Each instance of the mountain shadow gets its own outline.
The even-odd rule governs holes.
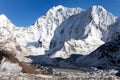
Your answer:
[[[95,71],[95,70],[88,66],[82,66],[75,63],[76,59],[83,56],[83,55],[76,54],[72,54],[69,58],[65,59],[59,57],[57,58],[51,58],[45,55],[39,55],[35,56],[35,55],[26,56],[26,58],[29,58],[33,61],[30,63],[38,68],[42,68],[40,67],[42,66],[53,68],[66,69],[68,69],[79,70],[85,72],[91,72]]]
[[[26,48],[27,47],[33,46],[37,48],[41,47],[42,42],[41,44],[38,40],[38,42],[27,42]]]

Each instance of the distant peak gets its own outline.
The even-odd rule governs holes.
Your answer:
[[[65,7],[61,5],[57,5],[59,6],[54,6],[53,9],[57,11],[62,10],[64,10]]]
[[[109,12],[101,6],[99,5],[95,5],[91,7],[87,10],[89,14],[90,13],[91,15],[98,14],[106,14],[104,13]]]
[[[97,11],[95,10],[100,11],[106,11],[102,6],[98,5],[95,5],[90,8],[92,11]]]
[[[57,5],[59,6],[55,6],[54,8],[58,9],[63,8],[65,7],[61,5]]]
[[[0,14],[0,21],[7,20],[8,19],[4,14]]]
[[[102,6],[98,5],[93,5],[92,8],[100,8],[104,9]]]
[[[4,14],[0,14],[0,18],[6,18],[7,20],[7,18]]]
[[[66,8],[61,5],[57,5],[59,6],[55,6],[48,10],[47,15],[55,14],[57,12],[61,12],[65,10],[65,9]]]

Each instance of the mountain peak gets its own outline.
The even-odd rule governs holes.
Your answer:
[[[116,17],[114,16],[109,12],[101,6],[97,5],[95,5],[93,6],[87,10],[87,12],[89,16],[91,19],[92,20],[97,24],[99,24],[99,22],[102,23],[106,24],[104,25],[109,25],[111,23],[115,22]],[[107,17],[106,18],[106,16],[107,16]]]
[[[0,14],[0,22],[8,19],[4,14]]]
[[[93,5],[92,8],[95,9],[95,8],[98,9],[104,9],[102,6],[98,5]]]
[[[61,5],[57,5],[59,6],[55,6],[48,11],[48,12],[52,12],[52,13],[56,12],[60,11],[59,12],[65,9],[66,8]]]
[[[66,8],[64,6],[60,5],[52,7],[55,9],[61,9]]]
[[[102,6],[98,5],[96,5],[92,6],[89,10],[92,12],[107,12],[107,10],[105,10]]]

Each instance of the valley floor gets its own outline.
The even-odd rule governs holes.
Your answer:
[[[0,80],[120,80],[120,77],[119,77],[115,75],[116,71],[114,70],[107,71],[99,70],[91,71],[87,72],[80,70],[69,69],[53,68],[53,74],[49,75],[45,75],[39,74],[35,75],[37,74],[29,74],[23,73],[11,74],[3,72],[0,72]]]

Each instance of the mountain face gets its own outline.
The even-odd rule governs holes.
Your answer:
[[[78,14],[74,15],[70,17],[61,24],[55,31],[55,33],[52,40],[50,44],[50,50],[47,52],[53,57],[62,57],[64,58],[70,56],[68,55],[79,53],[85,55],[90,53],[96,49],[98,47],[105,42],[107,42],[111,40],[111,36],[109,32],[109,26],[113,24],[117,18],[110,13],[106,11],[103,7],[99,6],[92,6],[94,7],[90,8],[89,9]]]
[[[36,55],[49,55],[49,56],[54,58],[55,57],[68,58],[70,55],[75,54],[80,54],[85,55],[89,54],[99,47],[101,45],[115,39],[119,33],[119,19],[115,16],[114,16],[102,7],[100,6],[94,6],[86,10],[78,8],[69,8],[61,6],[57,6],[52,8],[48,11],[48,12],[37,20],[34,25],[31,26],[26,28],[22,27],[17,27],[8,19],[4,15],[0,15],[0,46],[9,50],[13,50],[17,52],[18,54],[16,55],[18,59],[20,59],[24,61],[26,61],[26,59],[22,59],[25,57],[23,56]]]
[[[53,32],[57,29],[56,28],[60,26],[62,22],[63,22],[68,18],[73,15],[83,12],[85,10],[78,8],[67,8],[60,5],[59,6],[51,8],[46,14],[38,19],[35,23],[35,25],[32,25],[37,28],[38,28],[39,32],[38,40],[43,43],[40,45],[47,50],[49,50],[50,43],[55,33]]]

